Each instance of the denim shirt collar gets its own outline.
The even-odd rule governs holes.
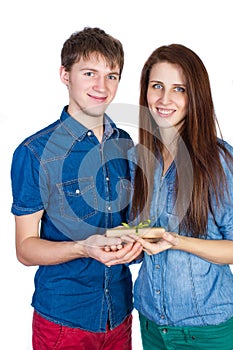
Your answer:
[[[68,106],[65,106],[63,110],[61,115],[60,120],[63,126],[71,136],[75,139],[79,141],[82,141],[90,130],[80,123],[77,120],[70,116],[68,112],[67,113]],[[115,124],[107,114],[104,114],[104,134],[103,139],[107,139],[111,137],[112,136],[116,138],[117,140],[119,137],[119,131]]]

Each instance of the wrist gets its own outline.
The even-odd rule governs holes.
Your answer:
[[[182,250],[183,246],[185,243],[185,238],[187,237],[178,234],[174,234],[175,239],[175,243],[172,247],[172,249],[177,250]]]
[[[88,252],[87,254],[86,244],[85,246],[84,241],[75,241],[74,244],[74,253],[77,259],[78,258],[85,258],[89,257]]]

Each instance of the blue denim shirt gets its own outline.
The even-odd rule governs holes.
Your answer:
[[[44,214],[42,218],[40,234],[42,238],[54,241],[82,240],[93,234],[103,234],[107,228],[111,228],[121,224],[125,219],[130,193],[130,175],[127,157],[127,151],[133,144],[128,134],[119,128],[105,114],[105,128],[103,142],[100,144],[92,131],[88,130],[69,115],[65,107],[59,120],[25,140],[14,152],[12,167],[12,184],[13,198],[12,213],[16,215],[31,214],[44,209]],[[80,258],[69,262],[51,266],[39,266],[35,276],[35,291],[33,296],[32,305],[37,311],[50,320],[65,325],[95,332],[105,332],[108,317],[111,329],[119,325],[132,311],[132,287],[131,274],[128,266],[120,265],[109,267],[91,258]]]
[[[230,266],[214,264],[192,254],[182,251],[168,250],[152,256],[145,254],[134,289],[135,306],[137,310],[149,319],[161,326],[165,325],[176,326],[202,326],[219,324],[233,317],[233,275]],[[154,175],[154,191],[151,206],[151,216],[155,221],[155,226],[162,226],[168,231],[178,232],[176,225],[178,219],[174,213],[174,200],[173,193],[175,177],[175,164],[173,163],[163,178],[162,173],[162,163],[160,159]],[[233,175],[223,158],[222,161],[223,167],[226,174],[229,187],[229,197],[225,196],[219,211],[215,202],[213,207],[215,219],[209,213],[208,224],[208,239],[221,240],[233,240]],[[233,156],[233,148],[225,142],[224,144]]]

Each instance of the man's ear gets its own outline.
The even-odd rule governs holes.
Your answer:
[[[60,78],[63,83],[68,87],[69,85],[69,72],[64,68],[66,67],[62,66],[60,68]]]

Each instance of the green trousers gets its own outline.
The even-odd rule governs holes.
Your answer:
[[[158,326],[153,322],[149,320],[141,314],[139,314],[141,333],[143,348],[145,350],[181,350],[185,349],[192,350],[233,350],[233,318],[216,326],[194,327],[182,327]]]

